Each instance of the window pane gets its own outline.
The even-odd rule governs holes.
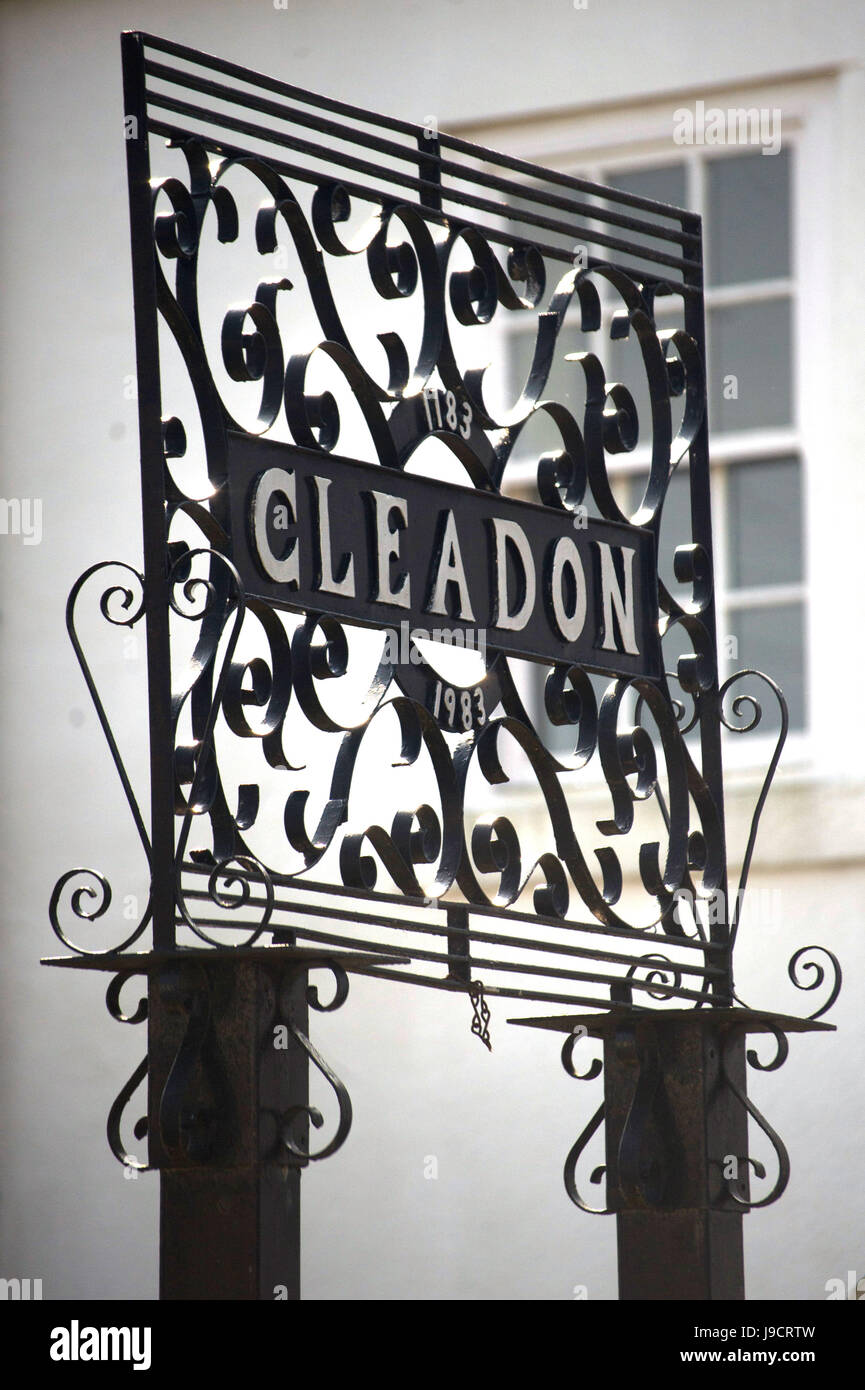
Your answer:
[[[680,207],[685,206],[686,188],[686,172],[684,163],[678,162],[673,164],[630,170],[612,170],[603,181],[611,186],[624,192]]]
[[[730,466],[727,471],[728,507],[728,558],[731,588],[798,582],[802,577],[802,528],[801,463],[796,457],[775,460],[751,462]]]
[[[785,298],[711,310],[708,316],[709,355],[709,425],[713,431],[731,431],[788,425],[792,421],[791,386],[791,317],[789,300]]]
[[[769,157],[759,151],[745,155],[711,159],[706,162],[707,201],[707,238],[709,254],[709,283],[716,285],[736,284],[787,276],[791,273],[790,248],[790,161],[788,151],[783,150]]]
[[[621,191],[683,208],[686,201],[686,171],[683,162],[666,165],[632,170],[612,170],[603,178],[603,182]],[[662,242],[644,235],[610,227],[611,234],[625,238],[637,245],[649,246],[654,249],[667,251],[671,254],[680,254],[676,247],[665,246]],[[680,231],[679,222],[635,209],[620,210],[646,221],[655,222],[664,227]],[[624,252],[610,253],[613,258],[623,257]]]
[[[791,729],[802,729],[805,723],[804,658],[804,609],[801,603],[749,608],[729,612],[727,624],[730,634],[736,637],[738,644],[737,654],[731,663],[731,670],[750,667],[763,671],[779,684],[788,702]],[[771,699],[763,701],[757,689],[759,682],[752,682],[754,692],[764,705],[764,717],[769,721],[772,717]],[[725,647],[722,633],[721,650]]]

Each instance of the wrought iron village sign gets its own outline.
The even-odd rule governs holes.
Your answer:
[[[68,624],[148,862],[150,897],[132,926],[118,916],[107,877],[89,868],[64,872],[51,897],[51,924],[73,953],[64,963],[110,971],[109,1010],[123,1023],[148,1022],[148,1054],[111,1109],[108,1135],[122,1163],[161,1169],[163,1297],[299,1296],[299,1171],[343,1143],[352,1119],[347,1091],[309,1038],[309,1008],[325,1013],[345,1002],[350,973],[468,994],[473,1031],[490,1044],[490,1001],[503,998],[544,1012],[513,1021],[562,1033],[568,1074],[591,1080],[603,1064],[578,1069],[574,1048],[589,1035],[603,1040],[605,1095],[565,1162],[565,1188],[580,1208],[618,1213],[621,1297],[742,1297],[741,1213],[781,1195],[789,1169],[783,1144],[745,1093],[745,1034],[770,1033],[779,1066],[791,1031],[815,1028],[840,987],[836,960],[799,950],[789,965],[793,984],[830,995],[805,1021],[737,1007],[732,968],[741,897],[728,917],[721,739],[759,724],[762,706],[743,682],[758,681],[780,709],[780,735],[750,833],[739,890],[746,884],[759,815],[787,728],[783,696],[767,676],[719,673],[714,607],[700,220],[691,213],[527,164],[423,127],[370,113],[149,35],[122,36],[140,425],[144,569],[109,560],[84,574],[69,599]],[[150,745],[150,816],[141,811],[77,632],[85,603],[117,628],[146,628]],[[339,1112],[334,1133],[308,1098],[310,1061],[331,1086]],[[667,535],[664,504],[677,471],[690,498],[681,534]],[[137,1086],[147,1083],[147,1112],[133,1129],[147,1156],[136,1157],[120,1132]],[[594,1206],[577,1171],[603,1125],[606,1157],[588,1179],[608,1195]],[[778,1160],[774,1177],[748,1156],[748,1118],[768,1135]],[[217,1235],[210,1198],[220,1189],[234,1216]],[[130,1011],[120,993],[138,975],[146,997]],[[336,984],[330,1003],[309,978],[321,970]],[[514,781],[531,815],[513,817]],[[684,1221],[693,1236],[671,1257]]]

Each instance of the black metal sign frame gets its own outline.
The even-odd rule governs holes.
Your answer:
[[[147,626],[150,693],[153,945],[169,950],[184,930],[216,943],[215,909],[235,910],[226,882],[244,880],[241,911],[252,942],[278,926],[282,940],[391,951],[407,965],[388,974],[463,990],[482,976],[487,993],[575,1004],[656,997],[661,968],[669,1001],[731,1002],[730,923],[716,911],[706,926],[677,921],[681,891],[727,901],[706,427],[700,221],[691,214],[537,169],[436,133],[344,106],[153,37],[125,36],[124,67],[140,403],[145,566],[138,602]],[[262,258],[286,241],[302,266],[320,335],[311,352],[291,342],[290,280],[262,279],[246,304],[226,305],[219,343],[204,341],[199,260],[203,236],[226,245],[242,232],[230,177],[239,170],[258,181],[263,198],[252,230]],[[390,825],[351,824],[352,770],[365,733],[387,707],[398,716],[402,762],[430,761],[439,804],[398,807]],[[249,846],[261,792],[249,781],[230,806],[214,744],[223,721],[238,737],[258,737],[269,765],[285,773],[285,835],[304,862],[297,873],[279,873]],[[494,415],[481,370],[460,366],[454,326],[483,327],[497,312],[533,324],[531,368],[511,410]],[[526,759],[549,818],[549,845],[528,855],[508,814],[467,816],[466,782],[477,771],[489,787],[502,782],[507,743]],[[609,463],[641,438],[633,393],[608,377],[602,358],[605,333],[639,343],[652,416],[642,501],[623,511]],[[346,673],[345,619],[409,630],[409,649],[384,657],[352,719],[334,720],[321,693]],[[162,415],[159,322],[171,332],[194,389],[210,487],[207,498],[184,493],[174,461],[185,457],[189,422]],[[384,377],[373,376],[346,333],[328,269],[348,260],[368,277],[383,310]],[[316,818],[281,731],[292,699],[310,723],[335,734],[330,794]],[[447,686],[410,638],[416,628],[485,634],[485,674],[466,688]],[[690,469],[691,531],[675,554],[676,577],[691,597],[674,598],[657,572],[658,533],[669,476],[682,458]],[[339,406],[333,395],[306,387],[313,363],[326,357],[361,410],[374,447],[374,464],[338,457]],[[644,842],[636,857],[646,903],[639,918],[620,907],[625,872],[615,844],[635,827],[635,805],[649,797],[662,807],[667,839]],[[600,764],[611,802],[598,845],[583,848],[563,786],[589,763]],[[549,749],[508,665],[513,653],[546,664],[545,715],[572,734],[571,756]],[[583,398],[581,415],[544,393],[552,363],[570,344],[573,305],[595,350],[570,353]],[[562,441],[538,457],[532,483],[515,499],[508,472],[522,433],[542,415]],[[241,429],[218,392],[211,353],[259,402],[255,430]],[[443,444],[465,473],[462,489],[419,476],[412,459],[430,437]],[[416,296],[423,320],[415,353],[386,322],[388,307]],[[198,624],[191,666],[172,669],[171,623]],[[188,176],[151,177],[151,142],[163,136]],[[261,627],[265,655],[243,664],[233,657],[241,622]],[[686,634],[690,651],[665,675],[660,646],[673,627]],[[653,308],[662,295],[682,302],[682,326],[659,331]],[[316,870],[340,837],[339,876],[329,881]],[[292,633],[276,615],[282,604],[305,612]],[[209,825],[210,841],[190,846],[191,823]],[[197,527],[199,544],[176,539],[179,521]],[[601,320],[602,293],[619,305],[609,325]],[[369,216],[359,235],[350,220],[356,204]],[[599,699],[590,671],[613,677]],[[683,736],[698,727],[699,753]],[[286,424],[292,440],[271,439]]]

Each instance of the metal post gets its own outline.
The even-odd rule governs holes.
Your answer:
[[[150,1108],[151,1162],[161,1168],[161,1299],[298,1299],[300,1295],[300,1181],[303,1162],[279,1142],[282,1124],[294,1121],[294,1140],[305,1149],[308,1139],[308,1058],[289,1027],[277,1023],[279,983],[272,970],[256,962],[230,963],[216,960],[173,966],[152,977],[150,1021]],[[288,987],[293,1025],[307,1033],[306,970],[293,974]],[[274,1035],[281,1025],[284,1039]]]
[[[618,1025],[605,1046],[605,1094],[608,1190],[615,1189],[620,1300],[741,1300],[745,1297],[742,1218],[742,1207],[727,1191],[723,1173],[731,1155],[746,1184],[747,1115],[721,1080],[722,1036],[709,1011],[693,1011],[691,1017],[665,1021],[663,1014]],[[737,1036],[728,1049],[726,1063],[743,1089],[745,1084],[744,1038]]]
[[[775,1071],[788,1057],[788,1033],[834,1030],[823,1022],[738,1008],[638,1010],[619,1002],[603,1014],[552,1016],[509,1020],[515,1024],[567,1034],[561,1058],[568,1075],[589,1083],[604,1073],[604,1098],[570,1150],[564,1168],[565,1188],[573,1203],[587,1213],[616,1215],[620,1301],[732,1301],[745,1299],[742,1217],[749,1209],[768,1205],[783,1194],[791,1168],[784,1143],[746,1093],[746,1063],[760,1071]],[[577,1171],[588,1145],[603,1123],[607,1163],[591,1172],[590,1184],[606,1183],[606,1204],[599,1206],[589,1199]],[[776,1173],[758,1197],[751,1196],[749,1177],[767,1179],[766,1169],[748,1154],[748,1118],[759,1127],[774,1149]],[[587,1036],[603,1040],[603,1056],[581,1071],[574,1058],[575,1047]],[[748,1034],[764,1034],[774,1040],[775,1052],[766,1060],[745,1044]]]
[[[152,200],[142,38],[138,33],[122,34],[124,100],[133,272],[139,432],[140,436],[146,639],[150,736],[151,864],[151,899],[154,949],[170,949],[175,939],[174,717],[172,712],[166,496],[159,355],[156,271],[152,229]]]

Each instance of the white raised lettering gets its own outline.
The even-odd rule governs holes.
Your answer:
[[[492,625],[507,630],[519,631],[526,626],[532,614],[536,597],[536,583],[532,553],[526,534],[517,523],[493,517],[492,521],[495,537],[495,563],[497,584]],[[522,569],[522,601],[513,614],[509,610],[507,553],[508,540],[512,544],[519,558]]]
[[[294,473],[275,467],[264,471],[256,482],[251,500],[251,524],[253,539],[259,563],[268,577],[276,582],[299,587],[299,562],[298,541],[294,539],[287,554],[281,558],[274,554],[269,543],[267,533],[267,522],[270,505],[274,495],[284,496],[291,510],[291,521],[296,520],[296,479]],[[280,522],[286,522],[290,519],[283,515],[287,509],[279,503]],[[282,523],[277,529],[288,529]]]
[[[341,577],[334,574],[331,547],[331,537],[328,492],[332,480],[313,475],[311,480],[315,487],[317,499],[319,551],[320,561],[320,576],[316,586],[320,591],[355,598],[354,559],[350,552],[344,553],[339,564]]]
[[[407,501],[400,497],[372,490],[370,494],[374,501],[377,550],[377,566],[376,587],[373,597],[377,602],[388,603],[406,608],[410,608],[410,576],[404,571],[392,586],[390,572],[391,560],[400,558],[400,532],[407,527]],[[391,520],[396,513],[396,529],[391,530]]]
[[[453,512],[449,510],[445,513],[446,519],[441,549],[436,568],[436,575],[427,611],[447,616],[446,599],[448,583],[455,583],[459,591],[459,610],[455,616],[461,619],[474,622],[475,618],[471,607],[466,577]]]
[[[622,650],[633,655],[639,655],[635,632],[635,620],[633,586],[633,562],[635,550],[629,547],[619,547],[623,556],[624,596],[620,590],[613,559],[611,546],[605,542],[597,542],[601,568],[601,593],[604,637],[602,644],[603,650],[618,650],[616,645],[613,620],[614,611],[618,622],[623,644]]]

